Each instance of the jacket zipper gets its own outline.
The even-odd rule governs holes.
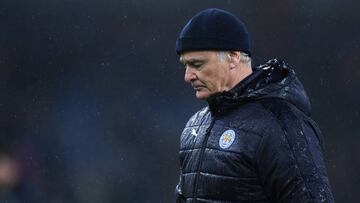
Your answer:
[[[197,191],[198,179],[200,175],[200,172],[203,161],[202,158],[203,160],[204,151],[205,151],[208,140],[209,136],[210,138],[210,133],[213,126],[215,122],[215,116],[214,116],[210,124],[210,125],[207,129],[205,133],[205,137],[203,142],[201,148],[198,167],[197,168],[196,174],[194,182],[193,196],[195,201],[197,200]]]

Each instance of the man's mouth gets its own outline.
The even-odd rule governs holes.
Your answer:
[[[193,86],[193,89],[196,91],[198,91],[204,88],[203,86]]]

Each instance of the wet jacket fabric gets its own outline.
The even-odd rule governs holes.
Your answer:
[[[210,101],[208,106],[194,114],[187,123],[180,138],[180,179],[176,189],[176,202],[181,203],[197,202],[202,203],[233,203],[266,202],[302,203],[309,202],[334,202],[325,167],[322,139],[321,133],[317,125],[310,117],[310,103],[302,85],[293,71],[284,62],[274,59],[255,69],[253,73],[242,81],[230,91],[222,93]]]

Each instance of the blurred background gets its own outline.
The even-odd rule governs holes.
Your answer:
[[[360,146],[360,68],[360,5],[357,1],[343,0],[256,1],[252,0],[235,1],[193,0],[174,1],[156,0],[35,0],[31,1],[11,0],[0,0],[0,202],[15,203],[25,202],[50,203],[72,202],[77,203],[133,202],[166,203],[173,202],[174,188],[178,180],[178,154],[179,136],[188,118],[207,103],[196,100],[192,89],[182,81],[184,70],[175,53],[175,41],[181,29],[190,18],[199,11],[211,7],[218,7],[233,12],[245,22],[250,33],[252,42],[253,64],[259,65],[274,57],[282,58],[295,70],[302,81],[311,99],[313,117],[321,127],[324,136],[328,171],[336,202],[360,202]]]

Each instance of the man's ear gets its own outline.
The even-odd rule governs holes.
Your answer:
[[[229,64],[231,69],[235,68],[236,67],[237,67],[240,62],[240,52],[236,51],[230,51],[228,52],[229,56]]]

